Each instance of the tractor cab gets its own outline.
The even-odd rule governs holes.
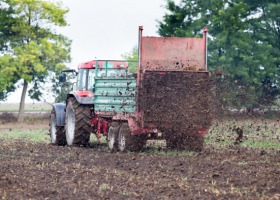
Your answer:
[[[66,74],[64,73],[69,72],[76,73],[77,77],[77,79],[76,83],[73,88],[73,93],[74,93],[80,97],[92,97],[95,91],[95,79],[98,78],[111,78],[132,76],[133,75],[130,71],[129,73],[128,67],[132,62],[125,61],[103,60],[94,60],[83,63],[81,63],[78,67],[78,73],[74,70],[63,70],[61,74],[59,76],[59,81],[61,82],[65,82],[66,80]],[[132,63],[135,65],[135,62]]]
[[[78,68],[79,72],[78,73],[76,90],[79,91],[83,91],[87,90],[88,91],[94,93],[95,89],[95,78],[112,77],[124,77],[130,74],[128,70],[128,62],[126,61],[100,61],[95,60],[80,64]]]

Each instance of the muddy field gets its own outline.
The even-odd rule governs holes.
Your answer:
[[[225,145],[219,142],[222,138],[214,135],[218,125],[214,123],[215,127],[211,129],[204,150],[199,153],[194,153],[185,151],[179,152],[168,150],[163,147],[158,148],[154,146],[146,147],[142,153],[110,153],[105,143],[98,144],[92,140],[87,148],[53,146],[45,142],[35,142],[12,139],[1,139],[0,154],[0,198],[5,199],[280,199],[280,148],[254,148],[230,143]],[[29,121],[23,124],[5,123],[0,124],[0,132],[16,130],[42,130],[42,134],[47,134],[48,122],[45,118],[39,121]],[[279,121],[268,120],[266,124],[273,123],[273,134],[277,136]],[[270,140],[279,145],[279,138],[275,137]],[[237,135],[231,135],[233,140]],[[252,135],[245,133],[248,138]],[[262,140],[267,141],[263,135]]]

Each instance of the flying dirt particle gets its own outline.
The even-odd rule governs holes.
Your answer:
[[[238,136],[235,141],[234,144],[236,145],[241,143],[242,142],[243,134],[243,129],[238,127],[236,128],[235,128],[232,130],[236,132]]]

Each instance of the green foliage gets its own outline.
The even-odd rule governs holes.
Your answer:
[[[1,140],[7,140],[16,139],[25,141],[42,142],[49,142],[49,136],[47,135],[47,131],[43,129],[33,130],[26,130],[18,129],[14,129],[12,130],[6,130],[2,131],[0,136]]]
[[[158,31],[161,36],[197,37],[204,26],[209,29],[208,63],[210,70],[214,72],[218,69],[223,71],[225,79],[220,82],[219,95],[222,101],[226,101],[226,106],[233,107],[257,107],[272,104],[280,93],[280,13],[278,12],[280,8],[280,4],[276,0],[260,1],[244,0],[246,1],[236,0],[231,1],[225,0],[197,0],[193,1],[187,0],[182,0],[178,5],[172,0],[168,0],[166,8],[169,12],[164,16],[162,21],[159,20]]]
[[[122,58],[129,61],[133,61],[129,63],[129,71],[133,73],[137,73],[137,69],[138,63],[137,64],[138,58],[138,47],[136,46],[134,46],[131,52],[128,52],[121,55]]]
[[[71,88],[73,87],[70,87],[68,83],[67,85],[65,84],[59,88],[61,89],[56,91],[57,94],[55,100],[56,103],[62,102],[66,102],[67,96],[67,94],[73,90]]]
[[[280,149],[280,141],[279,143],[280,129],[279,123],[277,120],[280,118],[274,118],[274,119],[262,117],[251,117],[253,116],[247,117],[246,115],[238,114],[231,117],[225,116],[222,118],[214,121],[213,124],[209,130],[209,134],[205,134],[205,139],[206,143],[216,147],[233,145],[238,135],[234,129],[237,127],[241,128],[244,132],[243,133],[243,139],[239,146],[246,147],[258,148],[271,149]]]
[[[36,1],[30,0],[3,0],[0,4],[0,43],[2,47],[0,57],[0,98],[4,98],[18,80],[23,79],[28,83],[33,83],[34,87],[29,92],[30,97],[37,100],[40,100],[42,87],[42,82],[44,84],[48,75],[52,72],[58,73],[61,70],[66,68],[65,63],[70,62],[70,47],[71,41],[67,38],[55,32],[55,28],[66,26],[65,15],[69,10],[62,8],[62,4],[60,2],[54,3],[50,1],[40,0]]]
[[[57,83],[53,85],[53,90],[55,93],[55,102],[65,102],[68,94],[74,89],[73,87],[75,83],[76,79],[76,75],[72,74],[67,74],[67,82],[63,83],[55,82]],[[58,79],[58,77],[55,77],[55,79]]]
[[[268,148],[273,149],[280,149],[280,144],[279,142],[265,141],[245,141],[242,145],[242,146],[247,147],[259,148],[270,149]]]
[[[11,56],[9,55],[5,55],[0,57],[0,91],[2,91],[6,89],[8,87],[14,83],[14,77],[17,73],[15,63],[13,62],[14,60],[15,59]]]

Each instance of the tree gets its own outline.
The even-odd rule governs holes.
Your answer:
[[[65,68],[65,63],[70,62],[70,47],[71,41],[62,35],[56,33],[55,28],[66,26],[65,15],[69,10],[62,8],[61,2],[53,3],[49,1],[39,0],[35,1],[31,0],[3,0],[3,2],[0,6],[2,19],[5,19],[3,23],[0,27],[4,27],[7,23],[11,32],[4,32],[1,30],[0,34],[2,45],[7,48],[2,49],[4,56],[0,56],[0,81],[3,76],[8,77],[8,79],[1,83],[0,91],[8,92],[9,87],[11,88],[15,82],[23,78],[23,87],[19,111],[18,121],[23,121],[22,114],[24,111],[25,98],[29,82],[33,84],[33,88],[27,92],[34,99],[39,100],[42,94],[41,91],[42,84],[51,71],[58,72]]]
[[[13,14],[13,10],[14,11],[12,7],[8,7],[4,0],[3,2],[0,2],[0,84],[0,100],[2,100],[6,98],[9,92],[13,92],[15,89],[14,83],[15,84],[19,78],[16,74],[15,66],[9,67],[8,67],[13,59],[11,55],[3,55],[3,53],[10,50],[7,44],[8,44],[9,41],[11,37],[13,37],[15,33],[12,30],[12,25],[14,25],[15,21],[14,19],[10,17]]]
[[[279,60],[280,56],[279,48],[280,24],[279,3],[275,0],[256,1],[252,0],[196,0],[192,1],[188,0],[181,0],[180,4],[176,5],[174,1],[168,0],[166,8],[169,12],[163,18],[163,20],[158,22],[158,33],[163,36],[198,37],[199,33],[203,26],[207,26],[211,35],[209,39],[208,53],[209,68],[213,71],[220,69],[225,73],[226,80],[222,80],[224,84],[218,84],[224,87],[224,93],[220,95],[222,100],[227,106],[240,107],[255,107],[272,103],[280,92],[279,88],[280,66]],[[227,89],[231,86],[231,90]]]
[[[76,73],[66,73],[66,82],[62,82],[56,81],[59,79],[55,76],[54,75],[52,82],[54,83],[52,87],[52,91],[54,92],[55,102],[59,103],[60,102],[65,102],[67,98],[67,93],[68,95],[71,91],[75,90],[77,82],[77,77]]]
[[[138,59],[138,48],[136,44],[130,52],[127,52],[121,55],[122,58],[126,60],[131,61],[129,64],[129,71],[133,73],[137,73]]]

